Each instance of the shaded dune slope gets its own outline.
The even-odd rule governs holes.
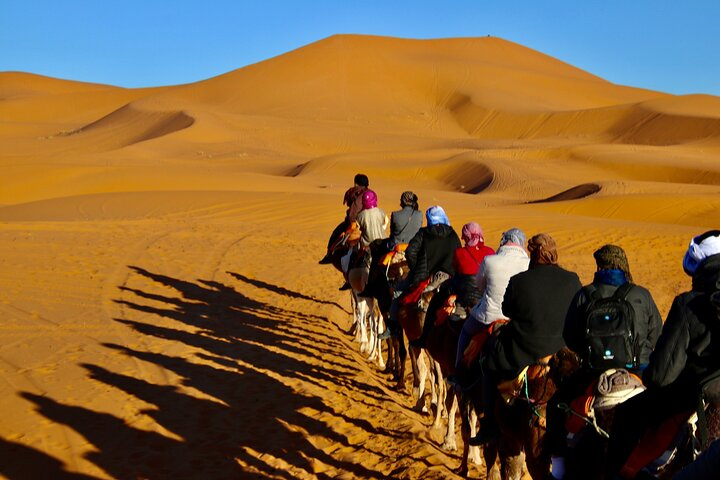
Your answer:
[[[474,103],[470,97],[458,94],[454,102],[448,105],[449,112],[465,132],[477,138],[500,139],[576,138],[584,142],[589,138],[612,143],[654,145],[672,145],[710,139],[720,139],[720,108],[715,118],[689,112],[681,114],[650,108],[643,102],[632,104],[584,110],[539,113],[535,112],[514,112],[489,109]]]
[[[126,146],[164,136],[189,127],[193,125],[195,119],[183,111],[158,111],[146,110],[129,104],[81,128],[67,134],[68,135],[88,134],[99,137],[96,142],[106,144],[113,144],[119,147]]]
[[[597,184],[587,183],[586,184],[578,185],[559,193],[544,199],[527,202],[530,203],[542,203],[560,201],[580,199],[597,193],[601,190],[601,186]]]

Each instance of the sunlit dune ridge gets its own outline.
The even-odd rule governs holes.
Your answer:
[[[0,72],[0,375],[0,459],[0,478],[189,478],[244,478],[454,478],[459,456],[441,449],[442,438],[407,395],[391,391],[389,381],[364,359],[348,335],[350,302],[339,273],[317,262],[325,252],[327,235],[343,217],[342,195],[358,171],[367,174],[385,212],[396,211],[402,191],[414,190],[422,208],[442,204],[457,231],[471,219],[483,225],[486,244],[496,248],[503,230],[518,226],[529,235],[547,231],[558,241],[560,263],[589,283],[596,268],[591,252],[609,242],[625,248],[635,281],[651,291],[663,316],[677,293],[690,287],[680,262],[691,236],[720,226],[720,98],[701,94],[681,96],[617,85],[534,50],[494,37],[422,40],[340,34],[259,63],[193,84],[136,89],[49,78],[22,72]],[[471,478],[484,478],[475,466]]]
[[[176,175],[161,184],[163,189],[238,188],[226,182],[227,176],[250,172],[274,175],[308,176],[340,183],[360,165],[377,179],[413,178],[430,187],[476,193],[490,187],[527,202],[547,198],[585,183],[647,179],[656,181],[656,173],[638,174],[649,162],[663,161],[663,182],[717,184],[717,170],[704,153],[717,148],[720,131],[720,99],[705,95],[679,97],[613,84],[536,51],[496,38],[413,40],[345,35],[332,37],[281,56],[191,85],[133,90],[9,73],[0,76],[3,151],[2,162],[12,175],[0,201],[4,203],[70,194],[66,182],[75,182],[73,194],[146,189],[145,167],[162,164],[164,168],[187,167],[192,175]],[[528,180],[523,171],[526,163],[550,162],[553,167],[531,172],[533,187],[522,187]],[[41,163],[44,177],[28,186],[28,169],[36,169]],[[123,179],[112,186],[103,180],[110,168]],[[677,178],[668,165],[668,150],[654,147],[673,147]],[[612,145],[612,161],[605,155]]]

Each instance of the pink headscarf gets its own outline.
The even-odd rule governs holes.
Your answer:
[[[378,203],[377,197],[376,193],[372,190],[368,189],[363,194],[362,199],[362,203],[363,209],[369,209],[377,207]]]
[[[484,236],[483,231],[481,227],[478,223],[474,222],[469,222],[462,227],[462,238],[465,242],[467,246],[472,247],[477,246],[480,242],[484,242]]]

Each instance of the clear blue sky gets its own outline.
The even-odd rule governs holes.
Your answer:
[[[372,34],[410,38],[466,37],[492,35],[510,40],[550,55],[616,83],[680,94],[705,93],[720,95],[720,0],[476,0],[472,1],[340,0],[318,1],[232,0],[0,0],[0,71],[23,71],[61,78],[130,87],[172,85],[206,79],[298,48],[336,33]]]

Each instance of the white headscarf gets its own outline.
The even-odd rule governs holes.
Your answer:
[[[687,251],[683,259],[683,267],[686,273],[692,277],[700,264],[707,258],[713,255],[720,254],[720,230],[712,230],[695,237],[691,240]]]

